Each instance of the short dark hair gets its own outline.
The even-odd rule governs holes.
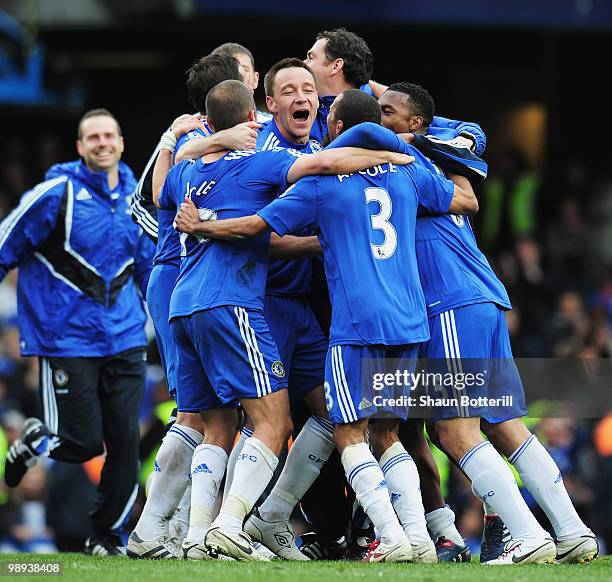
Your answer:
[[[415,84],[404,82],[399,82],[389,86],[387,90],[399,92],[407,95],[410,102],[413,106],[417,115],[422,116],[424,126],[429,126],[431,123],[435,114],[435,104],[431,95],[422,87]]]
[[[248,56],[251,62],[253,69],[255,69],[255,64],[254,57],[251,51],[242,45],[237,43],[231,42],[227,42],[215,48],[210,54],[227,54],[231,56],[235,56],[237,54],[244,54]]]
[[[207,117],[216,132],[233,127],[238,124],[248,121],[249,112],[256,110],[252,92],[243,82],[235,80],[227,80],[218,84],[211,89],[206,99],[206,105]]]
[[[186,85],[189,99],[193,107],[198,111],[204,113],[206,112],[205,105],[207,96],[210,90],[216,85],[223,81],[230,79],[240,81],[242,80],[238,62],[232,55],[226,54],[211,54],[200,58],[186,71],[187,79]]]
[[[368,122],[372,122],[377,124],[381,124],[381,110],[377,100],[371,96],[357,89],[349,89],[340,94],[334,102],[335,114],[334,120],[343,122],[343,130],[345,131],[358,124]]]
[[[302,68],[308,71],[312,75],[314,81],[314,75],[309,66],[304,63],[301,59],[290,57],[282,59],[276,63],[269,69],[264,78],[264,87],[266,96],[272,96],[274,88],[275,79],[279,71],[289,68]]]
[[[97,108],[88,111],[82,116],[78,124],[77,137],[80,140],[82,137],[82,125],[84,121],[92,117],[100,116],[104,116],[112,118],[116,122],[118,133],[121,137],[122,133],[121,127],[115,116],[108,110],[104,108]]]
[[[354,87],[358,88],[369,81],[372,77],[374,60],[372,53],[364,39],[354,33],[342,28],[330,31],[323,31],[317,34],[316,40],[327,39],[328,41],[325,48],[326,57],[328,61],[334,60],[338,58],[343,59],[344,63],[343,70],[346,81]]]

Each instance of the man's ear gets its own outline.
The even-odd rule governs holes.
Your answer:
[[[344,64],[344,60],[342,58],[338,58],[333,61],[331,72],[330,75],[332,76],[340,73],[343,69]]]
[[[277,112],[277,110],[275,102],[273,97],[271,96],[266,96],[266,105],[268,109],[269,112],[273,114]]]
[[[257,114],[255,110],[251,110],[249,113],[249,122],[252,122],[257,120]]]
[[[255,86],[254,90],[257,89],[259,82],[259,74],[256,70],[254,73]]]
[[[410,117],[409,126],[410,132],[414,132],[420,129],[423,125],[423,117],[418,115]]]
[[[342,132],[344,128],[344,125],[342,120],[338,120],[336,123],[336,135],[340,135]]]
[[[78,140],[76,142],[76,146],[77,152],[81,158],[82,156],[83,158],[83,148],[82,144],[80,140]]]

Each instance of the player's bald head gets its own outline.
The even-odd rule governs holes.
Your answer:
[[[252,92],[244,83],[234,80],[228,80],[220,83],[211,89],[206,99],[206,110],[208,120],[216,132],[227,129],[244,122],[248,121],[254,117],[255,105]]]

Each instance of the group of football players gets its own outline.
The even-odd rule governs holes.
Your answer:
[[[268,113],[256,112],[253,95],[260,81],[250,50],[228,42],[197,61],[188,72],[187,90],[197,113],[180,115],[164,133],[142,177],[132,203],[133,217],[158,244],[146,295],[169,387],[178,412],[158,451],[143,513],[127,544],[128,555],[135,558],[172,559],[303,560],[343,556],[364,526],[355,517],[361,512],[371,521],[373,536],[357,557],[374,562],[468,561],[471,555],[441,494],[439,475],[423,430],[466,475],[484,505],[485,521],[481,563],[494,564],[585,562],[598,556],[597,539],[575,512],[556,462],[520,419],[527,411],[521,381],[513,361],[504,312],[512,308],[506,290],[477,246],[469,216],[479,209],[473,187],[486,178],[485,136],[478,124],[436,117],[433,98],[419,85],[400,81],[387,87],[372,81],[373,57],[364,39],[343,29],[320,32],[305,59],[283,58],[266,72],[264,86]],[[463,388],[452,383],[427,388],[441,399],[425,420],[407,406],[386,407],[369,389],[373,375],[416,372],[418,366],[455,377],[486,372],[484,383]],[[554,528],[554,537],[540,526],[524,501],[508,464],[512,464]],[[290,520],[299,503],[315,531],[297,543]],[[172,524],[189,512],[188,531]],[[504,406],[486,405],[508,395]],[[474,399],[466,404],[460,397],[464,392]]]

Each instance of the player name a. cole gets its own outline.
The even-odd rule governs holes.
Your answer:
[[[187,180],[186,189],[186,197],[191,199],[195,193],[196,196],[204,195],[208,193],[216,183],[213,179],[209,181],[205,181],[198,186],[191,186],[190,182]]]
[[[358,172],[358,174],[366,175],[371,177],[375,177],[381,175],[389,173],[397,173],[397,167],[391,163],[383,165],[378,165]],[[345,178],[349,178],[355,174],[342,174],[337,176],[338,179],[341,183]]]

